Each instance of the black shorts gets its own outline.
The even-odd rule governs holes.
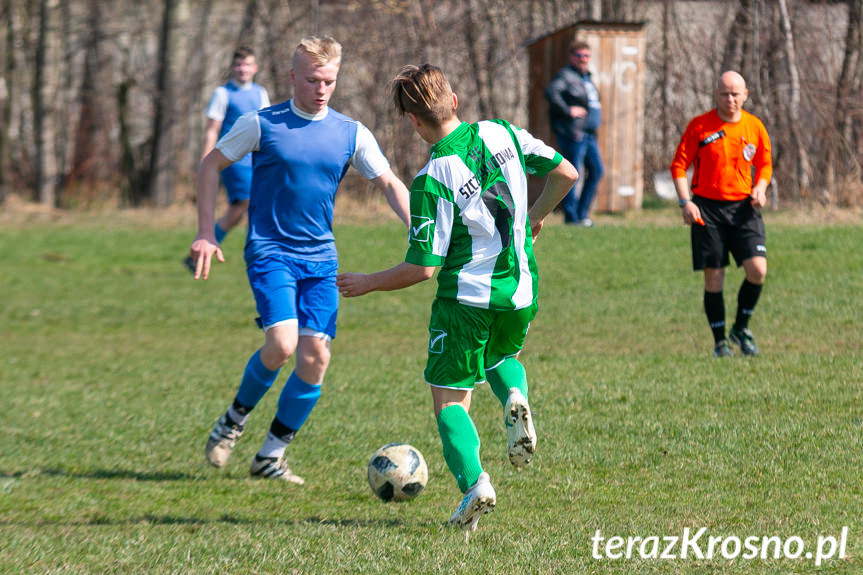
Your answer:
[[[700,209],[705,226],[695,223],[691,224],[691,237],[693,269],[697,271],[707,268],[717,269],[726,267],[729,263],[729,251],[733,256],[739,268],[746,259],[757,256],[767,257],[764,226],[760,211],[752,207],[749,198],[738,201],[723,201],[694,196],[693,201]]]

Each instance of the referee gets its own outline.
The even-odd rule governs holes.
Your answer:
[[[728,340],[739,346],[744,355],[758,355],[758,350],[748,324],[761,292],[767,271],[765,234],[760,209],[766,202],[766,189],[772,177],[771,147],[767,131],[760,120],[742,109],[749,95],[744,78],[735,71],[726,71],[718,79],[715,90],[716,108],[691,120],[682,136],[671,165],[671,173],[677,193],[684,223],[691,227],[693,269],[704,273],[704,308],[714,339],[714,357],[724,357],[734,355]],[[726,337],[723,291],[725,268],[729,263],[729,252],[745,271],[745,278],[738,292],[738,306],[735,320]],[[692,183],[687,182],[687,169],[693,165]]]

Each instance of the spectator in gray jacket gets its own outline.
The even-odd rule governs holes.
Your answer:
[[[583,41],[574,40],[569,47],[569,65],[561,69],[545,90],[545,96],[549,103],[550,124],[556,137],[560,151],[576,168],[580,174],[585,174],[581,193],[577,198],[574,186],[561,203],[564,213],[565,222],[570,224],[591,227],[593,223],[589,216],[591,207],[599,183],[605,172],[596,137],[597,131],[602,121],[602,113],[598,91],[591,78],[589,67],[591,52],[589,45]]]

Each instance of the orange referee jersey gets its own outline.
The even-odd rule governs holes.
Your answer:
[[[736,124],[723,121],[715,109],[691,120],[679,142],[670,170],[673,179],[684,178],[690,165],[695,165],[690,188],[694,195],[716,200],[735,201],[743,199],[750,195],[754,183],[762,179],[769,183],[772,176],[772,165],[770,141],[765,127],[759,119],[743,110],[742,117]],[[755,172],[753,180],[753,167]]]

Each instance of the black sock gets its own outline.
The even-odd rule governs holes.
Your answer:
[[[274,418],[271,424],[270,431],[274,436],[287,443],[290,443],[293,439],[297,431],[287,426],[276,418]]]
[[[707,318],[714,337],[715,343],[725,339],[725,309],[724,305],[723,292],[712,292],[704,291],[704,307]]]
[[[762,289],[762,285],[752,283],[745,279],[742,284],[738,293],[738,305],[736,318],[734,328],[742,330],[748,327],[748,323],[758,300]]]
[[[239,414],[244,416],[249,414],[253,410],[254,406],[250,407],[242,404],[235,398],[232,406],[235,411]]]

